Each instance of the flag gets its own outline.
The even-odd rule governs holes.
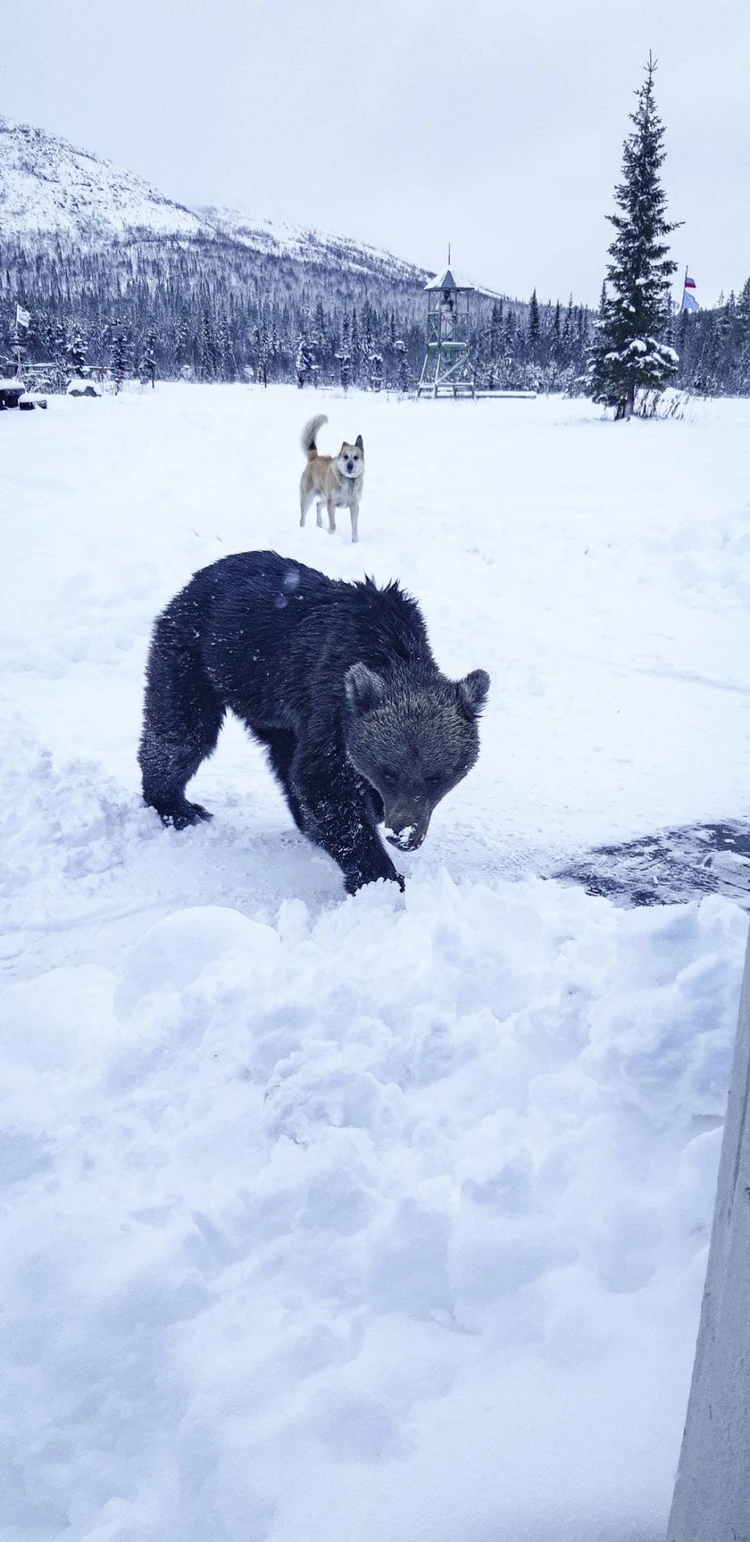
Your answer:
[[[688,275],[686,270],[681,311],[696,311],[701,308],[694,293],[696,286],[694,279]]]
[[[16,328],[28,328],[31,318],[31,314],[21,306],[17,304],[16,311]]]

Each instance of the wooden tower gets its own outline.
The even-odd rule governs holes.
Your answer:
[[[474,375],[469,355],[470,323],[470,300],[476,287],[451,269],[450,258],[448,267],[424,286],[427,299],[427,348],[417,392],[418,397],[475,397]]]

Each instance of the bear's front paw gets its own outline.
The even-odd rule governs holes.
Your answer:
[[[348,894],[352,895],[362,888],[369,884],[383,881],[396,883],[403,894],[405,887],[405,878],[393,867],[390,872],[382,873],[371,873],[364,877],[361,873],[345,874],[345,887]]]

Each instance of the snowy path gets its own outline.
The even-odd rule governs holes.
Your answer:
[[[596,845],[687,823],[749,817],[750,402],[696,406],[692,422],[610,427],[581,402],[421,403],[325,394],[323,449],[362,431],[369,460],[359,547],[297,524],[298,431],[319,400],[285,388],[162,387],[155,392],[96,402],[52,401],[49,412],[0,418],[2,743],[2,930],[0,1190],[6,1282],[0,1426],[0,1540],[9,1542],[456,1542],[629,1542],[662,1534],[690,1369],[746,919],[724,900],[631,914],[536,876]],[[135,759],[146,643],[153,615],[194,569],[230,551],[265,546],[345,577],[401,578],[422,602],[437,660],[451,674],[485,666],[494,681],[478,767],[437,812],[424,850],[402,864],[410,879],[405,903],[374,890],[342,903],[337,872],[296,833],[259,752],[231,725],[194,787],[217,816],[209,828],[165,833],[139,802]]]

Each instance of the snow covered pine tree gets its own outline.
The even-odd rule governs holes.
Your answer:
[[[86,348],[80,328],[76,327],[73,333],[72,339],[68,342],[66,350],[69,365],[74,375],[79,376],[85,364],[86,358]]]
[[[116,395],[120,392],[127,373],[127,348],[124,328],[119,322],[115,322],[111,327],[112,339],[112,355],[111,370]]]
[[[154,329],[149,329],[143,341],[139,374],[143,384],[151,383],[152,390],[155,386],[156,368],[155,358],[156,336]]]
[[[617,233],[610,247],[605,291],[597,327],[598,335],[589,352],[589,390],[594,400],[615,408],[615,419],[628,419],[636,409],[639,390],[660,391],[674,375],[679,361],[676,352],[662,340],[670,314],[669,281],[676,268],[664,239],[677,226],[666,221],[666,195],[660,183],[659,170],[665,158],[663,146],[664,129],[657,112],[654,97],[654,75],[656,63],[649,54],[645,80],[637,94],[637,110],[630,115],[634,127],[623,146],[623,180],[613,194],[621,212],[607,216]]]

